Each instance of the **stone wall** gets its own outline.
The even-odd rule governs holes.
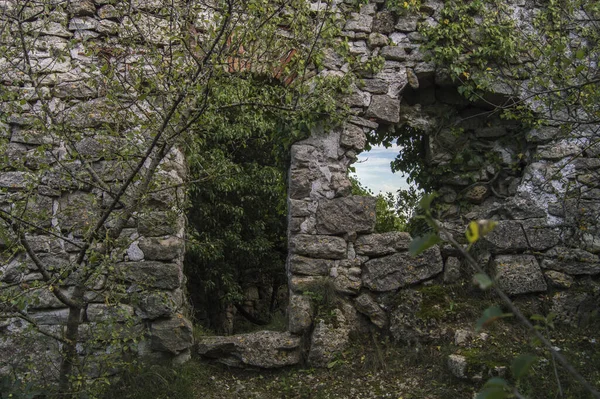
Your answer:
[[[324,365],[345,346],[352,331],[367,331],[373,327],[388,330],[399,339],[418,339],[419,335],[409,318],[420,299],[414,288],[423,283],[452,283],[471,274],[451,248],[432,248],[416,259],[406,254],[410,237],[404,233],[374,234],[375,199],[351,195],[347,171],[373,130],[412,125],[425,136],[427,166],[445,165],[461,150],[493,155],[497,162],[480,165],[465,177],[452,172],[439,178],[437,189],[444,212],[441,218],[450,230],[462,235],[467,221],[483,218],[500,220],[497,229],[476,248],[477,259],[495,275],[499,285],[512,295],[544,293],[561,320],[568,322],[583,320],[597,303],[600,242],[597,220],[598,210],[598,145],[590,145],[598,134],[590,130],[564,136],[555,125],[525,132],[519,125],[477,115],[486,105],[465,102],[445,75],[424,59],[417,24],[436,24],[443,2],[423,1],[420,16],[395,16],[376,0],[349,14],[343,34],[349,41],[349,51],[363,62],[381,56],[386,61],[377,73],[363,72],[351,95],[344,99],[354,114],[344,126],[331,130],[315,129],[311,137],[292,145],[289,175],[289,254],[287,265],[290,293],[288,333],[254,334],[251,339],[210,338],[199,347],[204,356],[220,357],[227,347],[229,363],[271,367],[298,363],[303,349],[313,364]],[[3,108],[8,117],[0,122],[0,137],[6,141],[6,162],[0,172],[0,204],[7,213],[25,205],[37,228],[26,233],[33,252],[56,270],[69,270],[78,256],[78,244],[87,228],[111,203],[111,192],[118,191],[133,166],[121,159],[134,156],[132,143],[146,143],[150,139],[137,129],[147,114],[124,107],[114,109],[93,72],[103,58],[119,64],[124,75],[138,59],[133,56],[120,57],[108,49],[90,57],[84,45],[110,43],[123,27],[116,7],[106,1],[72,1],[64,11],[53,11],[52,20],[42,27],[33,8],[24,30],[38,37],[31,55],[34,69],[28,75],[8,64],[22,59],[0,58],[0,72],[4,90],[26,99],[19,110]],[[104,266],[118,270],[118,279],[105,279],[111,273],[97,273],[98,280],[89,286],[83,326],[91,330],[99,320],[112,319],[115,326],[127,320],[147,338],[139,350],[153,356],[185,360],[192,344],[191,325],[182,314],[185,301],[182,291],[183,217],[175,211],[183,192],[175,188],[155,191],[146,201],[141,211],[131,215],[118,238],[127,250],[115,252]],[[27,294],[40,289],[39,302],[23,311],[48,333],[61,333],[68,310],[52,296],[35,265],[21,252],[2,261],[0,281]],[[55,349],[21,319],[12,318],[0,321],[0,372],[31,366],[46,356],[56,363]],[[159,184],[183,182],[185,167],[182,153],[174,148],[158,170]],[[350,67],[332,51],[327,54],[323,75],[343,75]],[[138,5],[143,26],[164,33],[165,27],[152,17],[152,6]],[[441,124],[441,115],[450,113],[466,132],[460,139]],[[33,354],[28,346],[15,357],[16,338],[28,338],[38,346]],[[268,358],[250,348],[268,343]],[[0,2],[0,11],[10,12],[15,2]],[[534,5],[522,1],[518,9],[526,13]],[[489,93],[497,99],[506,98],[507,93]],[[63,129],[56,136],[48,126]],[[1,238],[0,245],[7,248],[10,241]],[[392,308],[388,297],[399,298]],[[343,11],[344,4],[338,3],[334,11]],[[69,283],[63,281],[65,293],[69,293]],[[160,44],[161,38],[152,36],[152,42]],[[56,51],[65,56],[56,62]],[[94,352],[81,352],[82,359]],[[107,290],[117,294],[107,299]],[[568,196],[575,187],[578,195]]]
[[[55,378],[60,367],[58,351],[62,344],[52,336],[63,337],[70,312],[68,304],[54,294],[58,291],[68,298],[73,298],[77,280],[84,288],[84,305],[80,317],[78,356],[85,373],[92,377],[114,373],[119,359],[109,359],[111,354],[119,355],[128,349],[156,360],[182,361],[188,358],[193,341],[191,324],[183,315],[187,303],[184,293],[183,259],[184,251],[184,190],[177,185],[185,180],[186,168],[183,153],[176,147],[171,148],[153,172],[151,189],[141,198],[140,193],[145,190],[143,177],[160,158],[155,153],[143,158],[153,138],[143,127],[151,125],[161,115],[147,116],[143,103],[132,106],[125,97],[108,97],[108,85],[128,82],[128,70],[137,67],[136,49],[113,44],[128,33],[124,10],[112,1],[83,1],[63,2],[0,2],[2,25],[0,64],[0,135],[4,160],[0,164],[0,204],[3,220],[0,273],[0,374],[51,380]],[[105,63],[113,63],[116,71],[113,82],[103,81],[98,69]],[[149,18],[146,28],[152,28],[152,7],[143,4],[130,15]],[[104,214],[109,216],[88,248],[84,243]],[[21,34],[28,47],[25,54],[15,38]],[[115,339],[110,347],[105,341],[107,335]]]

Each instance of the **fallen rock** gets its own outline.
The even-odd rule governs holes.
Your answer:
[[[230,366],[240,367],[249,366],[264,368],[275,368],[289,366],[299,363],[301,356],[300,346],[302,338],[293,335],[288,332],[260,331],[259,332],[229,336],[214,336],[201,338],[198,344],[198,352],[202,357],[213,359]]]

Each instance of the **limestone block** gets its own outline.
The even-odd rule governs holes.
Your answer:
[[[561,247],[556,247],[551,249],[544,254],[545,257],[541,264],[542,268],[549,269],[574,275],[594,275],[600,273],[600,258],[596,255],[581,249]]]
[[[98,25],[98,21],[93,18],[89,17],[77,17],[70,20],[68,29],[72,31],[83,30],[95,30]]]
[[[333,267],[334,261],[330,260],[320,259],[316,259],[308,258],[303,256],[295,255],[290,255],[288,262],[289,262],[289,269],[292,273],[297,274],[311,276],[325,276],[329,274],[329,270]]]
[[[371,48],[375,47],[379,47],[387,45],[389,40],[387,36],[380,33],[370,33],[368,39],[368,46]]]
[[[381,49],[380,55],[384,57],[386,60],[403,61],[407,60],[409,56],[406,52],[404,47],[398,46],[386,46]]]
[[[352,13],[345,25],[344,30],[371,33],[371,27],[373,23],[373,17],[357,13]]]
[[[353,295],[357,294],[360,290],[362,286],[361,274],[362,272],[361,268],[362,262],[359,258],[351,259],[341,260],[336,267],[331,269],[330,275],[333,279],[333,284],[336,291],[344,294]]]
[[[411,238],[409,234],[405,232],[389,232],[385,233],[365,235],[359,236],[355,243],[356,254],[373,257],[377,257],[391,254],[397,252],[407,250],[411,240]]]
[[[308,291],[312,291],[321,287],[326,283],[327,279],[323,276],[314,276],[296,275],[292,275],[288,280],[289,289],[293,292],[298,293],[303,293]]]
[[[107,4],[98,9],[97,13],[100,18],[104,19],[108,19],[119,18],[121,15],[117,9],[112,5],[111,4]]]
[[[354,196],[350,196],[326,200],[320,200],[318,204],[317,213],[317,232],[320,234],[335,234],[353,232],[368,232],[373,230],[375,223],[375,208],[376,200],[374,197]]]
[[[394,27],[395,30],[401,32],[412,32],[417,30],[417,25],[418,19],[404,16],[401,17],[400,17],[398,21]]]
[[[0,188],[14,189],[14,190],[18,189],[22,189],[26,188],[28,177],[29,176],[27,172],[16,171],[14,172],[4,172],[0,173]]]
[[[172,236],[164,239],[155,237],[149,238],[144,238],[140,239],[138,244],[144,255],[144,258],[148,260],[158,260],[169,261],[181,257],[183,253],[183,240]]]
[[[500,288],[510,295],[514,295],[547,291],[547,286],[545,280],[539,265],[535,257],[531,255],[502,255],[495,258],[493,262],[493,268],[496,282]]]
[[[448,358],[447,364],[450,371],[455,377],[459,378],[464,379],[468,378],[467,373],[467,369],[468,363],[466,357],[461,355],[455,354],[450,354]]]
[[[544,272],[544,275],[549,284],[553,287],[562,289],[566,289],[570,288],[573,283],[574,279],[570,276],[564,273],[559,272],[552,270],[548,270]]]
[[[344,350],[348,344],[350,329],[341,309],[333,309],[333,320],[328,320],[320,319],[316,325],[311,337],[311,344],[308,356],[308,363],[317,367],[325,367],[336,355]]]
[[[461,263],[459,259],[455,257],[447,257],[444,268],[444,282],[449,283],[453,283],[459,280],[461,276],[461,272],[460,267]]]
[[[87,305],[86,312],[87,320],[91,322],[124,322],[131,319],[134,315],[134,310],[132,306],[124,304],[110,305],[96,303],[92,303]]]
[[[497,252],[510,251],[516,251],[528,249],[528,244],[521,223],[516,221],[500,221],[491,233],[482,238],[482,241],[491,244]]]
[[[193,345],[193,328],[191,323],[178,313],[175,317],[154,321],[151,325],[150,329],[151,333],[151,348],[156,351],[169,352],[173,354],[177,354],[189,348]]]
[[[313,310],[310,299],[304,296],[291,293],[290,296],[288,308],[288,331],[294,334],[302,334],[310,328],[313,318]]]
[[[291,253],[302,255],[315,258],[334,259],[341,259],[345,258],[346,254],[347,245],[345,240],[339,237],[328,236],[324,235],[312,235],[298,234],[290,239],[289,248]]]
[[[371,103],[366,113],[367,117],[374,117],[385,123],[399,123],[400,102],[398,99],[394,99],[386,95],[373,95],[372,98]]]
[[[355,299],[355,305],[357,310],[361,313],[367,316],[374,324],[380,328],[382,328],[386,325],[387,321],[387,317],[384,311],[374,299],[368,294],[364,293],[359,296]]]
[[[146,212],[138,214],[138,230],[141,235],[148,237],[170,235],[175,235],[177,232],[177,220],[167,212],[157,211],[152,212]]]
[[[440,252],[438,247],[433,247],[424,252],[419,257],[413,257],[407,253],[398,253],[380,258],[369,260],[364,265],[362,277],[364,286],[374,291],[390,291],[426,280],[443,271],[443,264]]]
[[[74,35],[65,28],[61,23],[50,21],[40,20],[36,20],[36,21],[23,24],[25,32],[35,32],[44,35],[55,36],[63,38],[70,38]]]
[[[316,211],[317,206],[317,202],[312,201],[289,199],[289,212],[291,216],[296,217],[304,217],[314,215]]]
[[[340,140],[340,144],[342,147],[356,149],[354,150],[361,151],[364,149],[366,142],[366,136],[362,128],[358,126],[347,123],[344,127]]]
[[[368,92],[375,94],[384,94],[388,92],[389,87],[388,83],[380,79],[362,79],[358,84],[361,89]]]
[[[260,331],[252,333],[225,337],[221,336],[202,337],[198,344],[198,353],[205,358],[214,359],[229,366],[250,366],[269,369],[295,365],[301,361],[301,337],[292,335],[288,332]]]
[[[166,263],[154,261],[142,261],[138,262],[127,262],[117,263],[115,267],[117,275],[130,282],[145,286],[163,289],[174,289],[180,287],[182,279],[182,272],[179,265],[172,263]]]
[[[145,319],[153,320],[162,317],[168,317],[174,314],[181,305],[181,300],[177,298],[177,295],[168,291],[152,291],[143,294],[143,296],[137,305],[136,314]]]
[[[390,34],[394,29],[394,16],[392,12],[388,11],[379,11],[375,16],[373,20],[372,29],[375,33],[376,32],[383,34]]]
[[[67,11],[71,14],[77,17],[92,16],[96,13],[96,9],[92,0],[71,0],[68,4]]]
[[[37,325],[63,325],[67,323],[69,313],[69,309],[65,308],[60,309],[44,310],[40,310],[33,312],[29,312],[28,315]]]

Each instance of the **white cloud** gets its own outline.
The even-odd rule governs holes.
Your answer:
[[[358,178],[363,185],[370,189],[376,194],[383,192],[391,192],[395,193],[398,189],[408,187],[406,180],[401,173],[391,173],[390,162],[394,160],[398,154],[401,148],[394,144],[391,148],[386,148],[382,146],[377,146],[368,152],[364,152],[359,155],[359,161],[353,165],[356,169],[356,173],[354,176]]]

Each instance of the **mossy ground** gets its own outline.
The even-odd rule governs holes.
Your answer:
[[[353,339],[349,348],[335,357],[328,368],[318,369],[302,366],[280,370],[243,370],[205,363],[197,358],[176,369],[150,367],[132,374],[113,387],[107,397],[129,399],[196,399],[259,398],[264,399],[287,398],[370,398],[435,399],[472,398],[489,377],[501,375],[529,399],[561,398],[550,353],[532,339],[532,334],[510,317],[493,323],[480,332],[474,330],[475,322],[485,308],[497,302],[492,295],[459,284],[452,286],[424,286],[419,289],[423,299],[417,317],[434,321],[435,328],[445,332],[426,342],[410,346],[393,343],[388,336],[377,333],[361,335]],[[587,325],[577,327],[558,324],[546,333],[554,345],[591,384],[600,387],[600,322],[597,318]],[[572,377],[558,366],[557,370],[564,399],[584,399],[590,397]],[[531,354],[537,357],[529,375],[519,381],[513,380],[510,370],[511,361],[520,354]],[[458,354],[466,357],[468,379],[459,379],[449,372],[447,361],[449,354]],[[533,297],[518,299],[517,304],[529,316],[538,313],[547,314],[539,299]],[[468,337],[460,343],[455,342],[455,332],[460,329],[469,332]]]

